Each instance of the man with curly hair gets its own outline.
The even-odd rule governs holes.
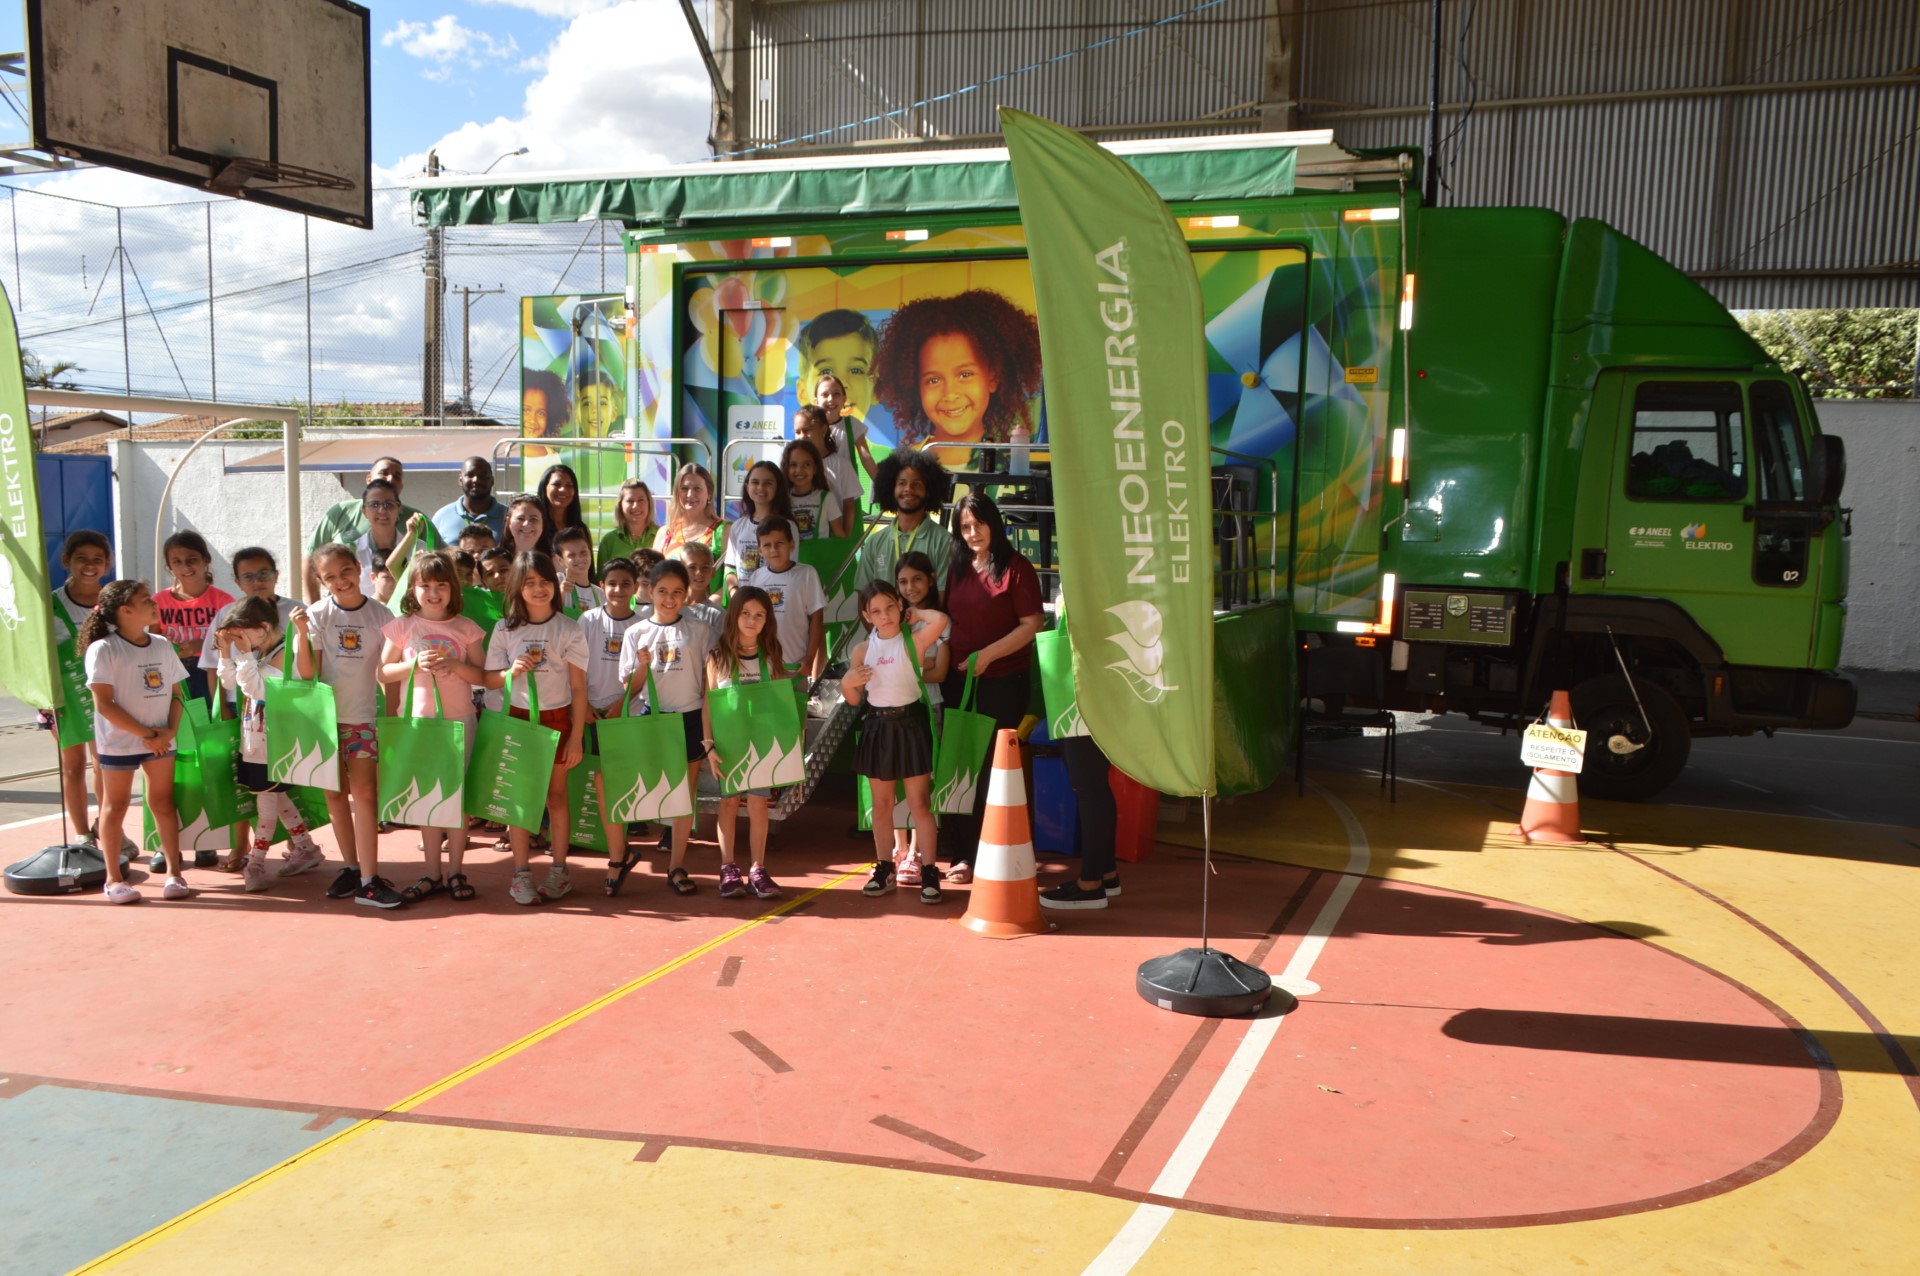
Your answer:
[[[897,563],[905,555],[916,550],[926,554],[933,563],[941,592],[946,590],[954,539],[937,517],[951,494],[952,480],[946,469],[932,455],[915,451],[896,451],[879,463],[874,482],[874,498],[882,510],[894,515],[893,521],[874,527],[859,549],[854,585],[857,590],[876,580],[893,581]]]
[[[1006,442],[1015,421],[1029,422],[1028,403],[1041,387],[1041,360],[1038,329],[1034,317],[994,290],[973,289],[955,295],[915,300],[897,310],[884,326],[875,360],[875,397],[891,411],[900,447],[960,445],[977,442]]]

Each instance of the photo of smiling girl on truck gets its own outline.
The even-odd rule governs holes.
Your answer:
[[[1029,404],[1041,386],[1041,358],[1036,318],[998,292],[975,288],[955,295],[920,299],[906,303],[888,319],[882,331],[874,366],[876,399],[891,412],[901,446],[937,446],[983,442],[1007,442],[1016,420],[1032,425]]]

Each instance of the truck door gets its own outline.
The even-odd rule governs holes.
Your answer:
[[[1609,502],[1604,593],[1667,598],[1684,608],[1719,644],[1731,664],[1805,668],[1814,635],[1818,556],[1809,550],[1819,525],[1806,517],[1804,442],[1790,385],[1778,378],[1660,372],[1628,375],[1621,399],[1623,418],[1615,436],[1614,477]]]

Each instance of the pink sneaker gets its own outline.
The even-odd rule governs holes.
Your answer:
[[[323,866],[326,862],[325,856],[311,840],[306,840],[297,845],[290,845],[285,854],[283,862],[278,872],[278,876],[285,877],[295,876]]]
[[[896,861],[895,881],[902,886],[917,886],[921,884],[921,870],[917,861],[909,859],[905,861]]]
[[[117,905],[139,903],[143,898],[140,892],[124,881],[119,882],[109,882],[105,887],[103,893],[108,903]]]
[[[271,883],[264,857],[258,853],[249,856],[243,868],[243,890],[248,893],[258,893],[269,890]]]

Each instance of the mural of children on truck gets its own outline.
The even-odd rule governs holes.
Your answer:
[[[981,442],[1006,442],[1016,421],[1034,427],[1030,404],[1042,385],[1038,327],[1033,315],[996,291],[972,288],[957,295],[917,299],[901,307],[884,323],[875,360],[875,396],[890,412],[899,446],[934,447]]]

